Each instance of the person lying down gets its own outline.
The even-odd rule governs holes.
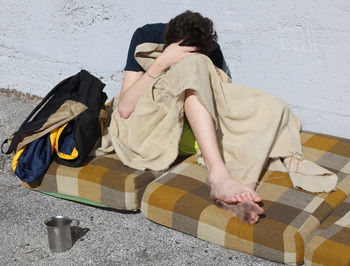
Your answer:
[[[229,72],[219,45],[212,21],[196,12],[187,11],[169,20],[167,24],[148,24],[136,30],[130,44],[121,91],[114,99],[110,124],[102,140],[105,152],[114,150],[125,165],[140,170],[149,169],[157,171],[167,169],[179,154],[186,155],[197,154],[199,163],[207,168],[210,187],[210,197],[217,206],[233,213],[242,221],[253,224],[259,222],[259,217],[264,211],[258,204],[262,200],[256,191],[256,185],[263,168],[267,165],[271,170],[289,171],[293,185],[314,192],[331,192],[336,186],[337,178],[334,174],[308,161],[303,159],[300,136],[301,125],[299,120],[279,98],[247,86],[232,84]]]

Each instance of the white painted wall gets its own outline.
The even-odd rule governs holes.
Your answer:
[[[101,78],[107,85],[105,90],[111,99],[120,89],[123,69],[130,39],[134,30],[145,23],[158,22],[166,22],[172,17],[187,9],[198,11],[212,19],[215,23],[222,49],[231,71],[235,83],[241,83],[267,91],[283,98],[302,121],[304,129],[350,138],[350,2],[346,0],[299,0],[295,1],[265,0],[222,0],[218,1],[200,0],[149,0],[145,1],[129,0],[107,0],[103,1],[87,0],[0,0],[0,88],[8,88],[43,96],[62,79],[75,74],[82,68]]]

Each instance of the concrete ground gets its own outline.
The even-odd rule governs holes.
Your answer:
[[[0,265],[188,265],[281,265],[276,263],[238,252],[216,245],[154,223],[145,218],[142,213],[130,213],[94,207],[66,200],[59,199],[24,188],[11,169],[12,156],[0,155]],[[0,137],[1,142],[15,131],[38,102],[38,98],[28,95],[24,95],[6,90],[0,90]],[[45,218],[55,215],[62,215],[79,220],[81,229],[80,239],[76,241],[72,249],[62,253],[51,253],[48,247],[47,233],[44,223]]]

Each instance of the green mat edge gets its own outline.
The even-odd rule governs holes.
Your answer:
[[[52,196],[59,198],[65,199],[82,203],[94,206],[107,208],[109,207],[105,205],[97,202],[81,198],[76,196],[72,196],[59,193],[43,191],[41,190],[37,190],[38,192]]]

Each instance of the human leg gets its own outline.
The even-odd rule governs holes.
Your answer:
[[[238,202],[251,201],[257,202],[262,201],[260,197],[255,191],[255,185],[251,184],[250,186],[244,185],[240,183],[231,177],[222,159],[218,146],[214,123],[209,113],[200,102],[195,94],[192,90],[186,90],[186,93],[184,107],[186,115],[196,139],[209,172],[209,181],[211,185],[211,190],[210,195],[213,200],[220,200],[229,204]]]

